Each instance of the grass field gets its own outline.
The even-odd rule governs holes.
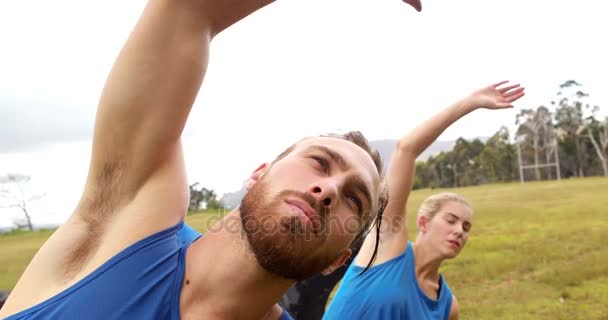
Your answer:
[[[468,244],[459,257],[444,264],[442,272],[459,300],[461,307],[461,319],[533,319],[608,320],[608,178],[587,178],[571,180],[483,186],[448,190],[460,193],[470,200],[475,209],[474,225]],[[18,233],[0,236],[0,289],[9,290],[38,248],[52,232]],[[187,222],[197,229],[203,231],[218,218],[218,214],[196,214],[187,217]],[[427,195],[444,190],[422,190],[412,193],[409,212],[415,212],[419,204]],[[408,219],[414,236],[415,216],[411,215]]]

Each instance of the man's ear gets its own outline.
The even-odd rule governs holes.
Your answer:
[[[332,264],[325,268],[321,273],[326,276],[330,274],[343,265],[352,254],[352,250],[351,249],[347,249],[342,255],[332,262]]]
[[[247,179],[245,182],[245,187],[248,192],[253,186],[253,185],[259,181],[259,180],[264,174],[269,167],[269,163],[263,163],[256,169],[253,172]]]

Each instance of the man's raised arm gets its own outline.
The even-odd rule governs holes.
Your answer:
[[[96,202],[108,200],[102,199],[111,187],[114,197],[128,201],[136,195],[143,185],[161,170],[166,177],[176,177],[179,189],[185,181],[179,139],[203,79],[208,61],[208,48],[212,37],[232,24],[272,1],[268,0],[150,0],[112,68],[100,98],[94,130],[93,150],[84,199],[92,199]]]

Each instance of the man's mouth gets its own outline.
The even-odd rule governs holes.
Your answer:
[[[314,233],[316,234],[318,230],[319,216],[315,210],[307,203],[299,200],[294,199],[290,199],[285,201],[292,211],[293,212],[303,217],[304,220],[311,225]]]

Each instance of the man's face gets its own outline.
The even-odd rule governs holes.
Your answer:
[[[376,168],[369,154],[355,144],[342,139],[321,137],[308,139],[301,142],[284,158],[274,163],[252,187],[241,203],[240,209],[242,222],[249,242],[260,265],[270,272],[286,278],[298,280],[307,278],[320,272],[346,253],[351,243],[375,208],[378,200],[379,178]]]

